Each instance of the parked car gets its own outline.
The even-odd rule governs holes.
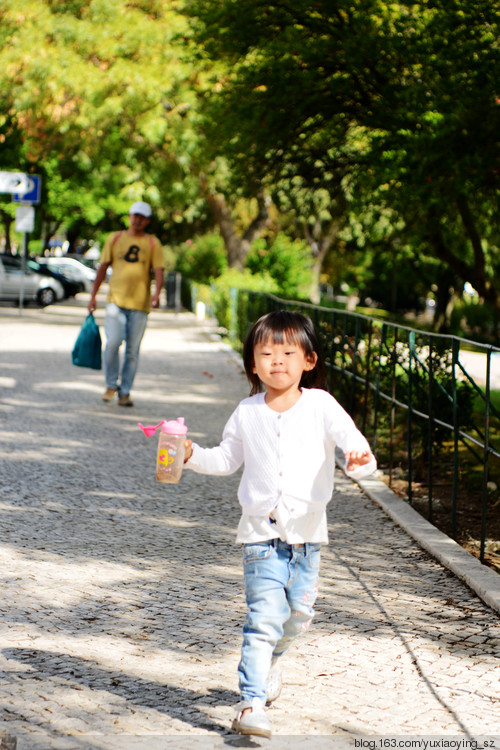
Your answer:
[[[58,280],[52,277],[42,275],[27,267],[23,272],[21,257],[4,254],[0,254],[0,300],[12,301],[19,304],[22,294],[24,303],[34,302],[41,306],[47,306],[65,298],[65,292],[63,286]]]
[[[63,257],[43,257],[37,258],[38,262],[61,274],[67,278],[81,285],[81,291],[90,292],[92,288],[96,275],[96,271],[80,261],[72,257],[61,256]]]
[[[61,285],[64,291],[64,298],[66,299],[74,297],[75,295],[84,290],[83,284],[81,282],[77,282],[71,279],[45,264],[41,264],[36,260],[32,258],[27,260],[27,267],[36,273],[56,279]]]
[[[62,257],[71,258],[77,260],[89,268],[96,270],[100,263],[100,253],[96,248],[92,248],[82,255],[71,253],[73,254],[68,253]]]

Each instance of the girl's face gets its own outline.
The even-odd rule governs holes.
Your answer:
[[[282,344],[274,343],[271,335],[266,342],[258,343],[254,348],[254,362],[253,371],[265,385],[268,392],[281,393],[288,391],[298,390],[303,372],[312,370],[316,364],[317,358],[316,353],[311,357],[306,356],[305,352],[299,344],[285,340]]]

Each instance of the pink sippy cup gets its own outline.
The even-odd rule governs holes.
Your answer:
[[[188,429],[184,422],[184,418],[178,418],[175,420],[168,421],[164,420],[156,426],[145,427],[141,424],[138,425],[148,437],[156,433],[156,429],[160,428],[158,443],[156,474],[156,479],[161,482],[168,483],[178,483],[182,474],[185,453],[184,442]]]

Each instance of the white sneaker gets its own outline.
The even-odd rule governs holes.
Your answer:
[[[266,738],[270,738],[272,734],[272,726],[267,716],[262,703],[258,698],[254,698],[249,706],[243,706],[252,709],[246,713],[243,713],[243,709],[239,710],[237,715],[232,724],[233,731],[243,735],[252,735],[261,736]]]

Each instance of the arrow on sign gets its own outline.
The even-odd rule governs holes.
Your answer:
[[[0,192],[17,193],[26,193],[31,185],[28,177],[25,173],[19,172],[0,171]]]

